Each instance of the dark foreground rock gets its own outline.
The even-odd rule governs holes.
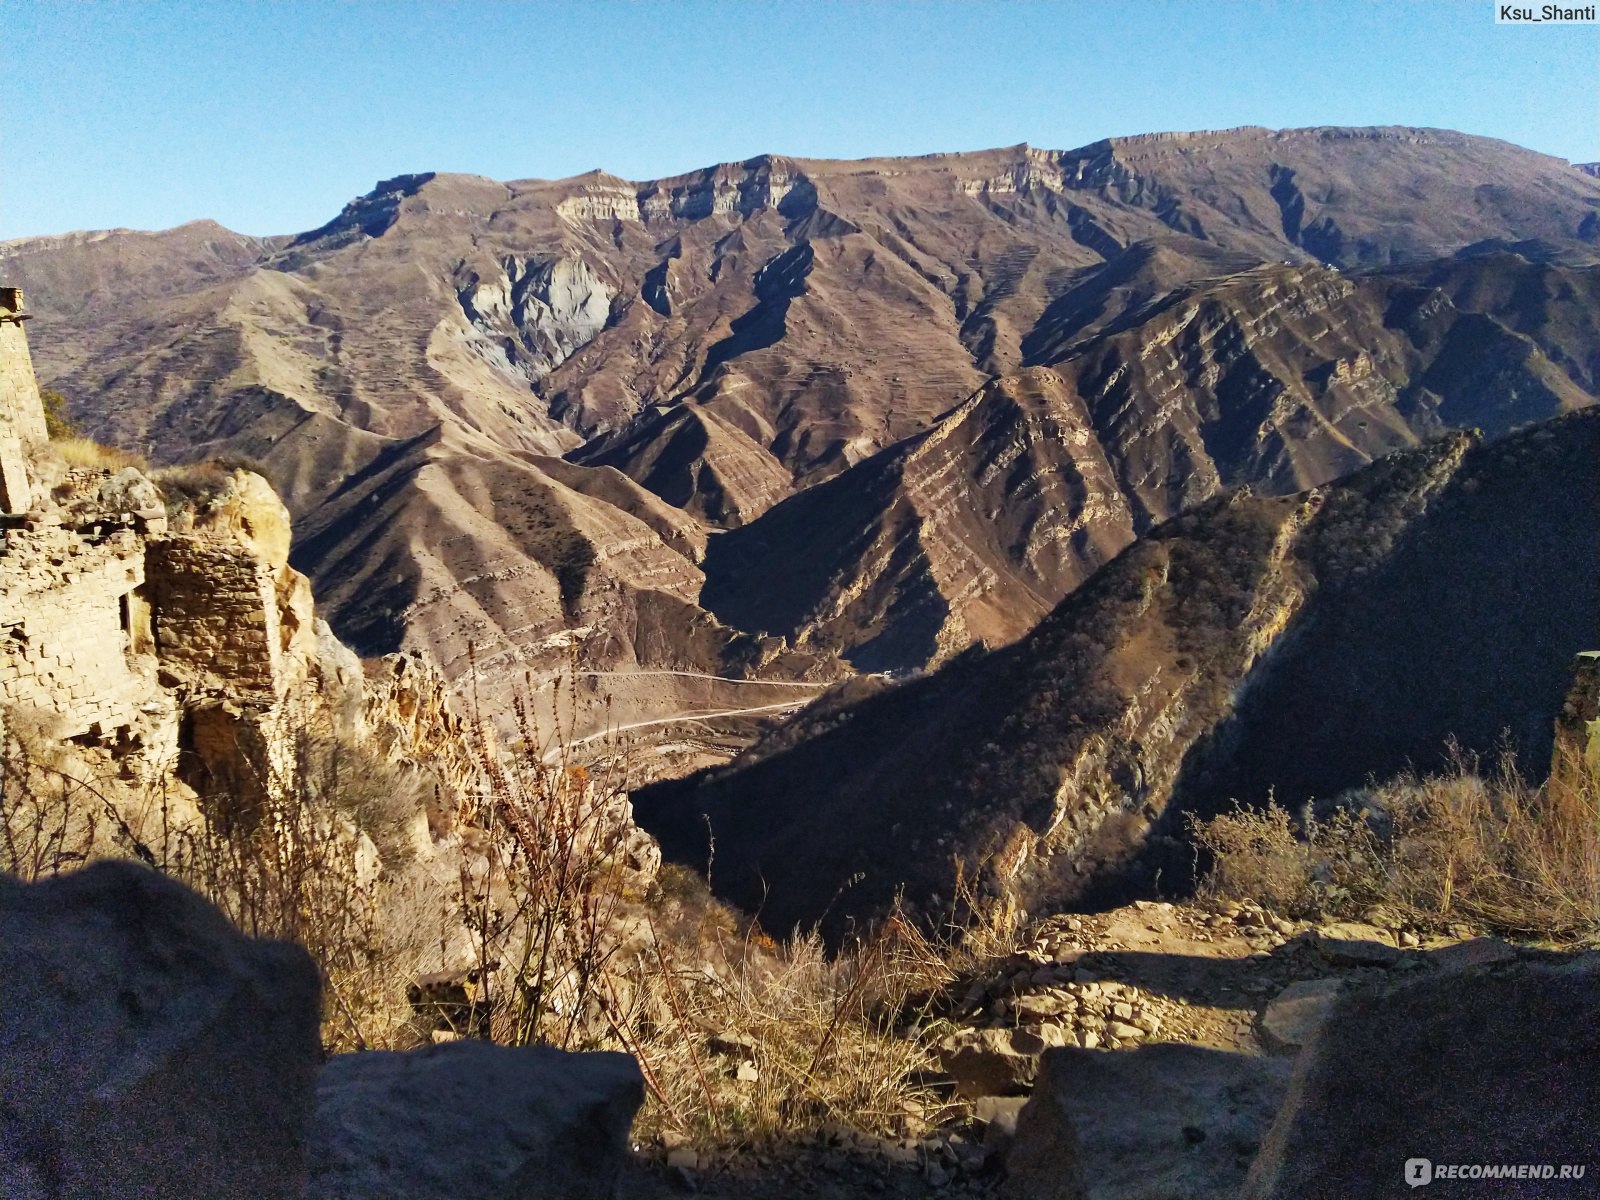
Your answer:
[[[1593,1194],[1600,1159],[1600,956],[1592,954],[1559,966],[1522,962],[1415,979],[1393,987],[1358,991],[1342,998],[1299,1056],[1289,1093],[1250,1173],[1244,1194],[1247,1200],[1363,1200],[1370,1197],[1552,1197]],[[1586,1179],[1448,1177],[1439,1167],[1451,1165],[1588,1165]],[[1427,1159],[1426,1192],[1414,1193],[1405,1173]]]
[[[318,1085],[318,1113],[312,1140],[310,1193],[322,1200],[603,1200],[612,1196],[628,1154],[627,1138],[633,1117],[643,1098],[642,1077],[631,1056],[611,1053],[571,1054],[547,1047],[507,1048],[464,1040],[406,1053],[374,1052],[337,1056],[328,1063]]]
[[[1123,1200],[1134,1197],[1233,1197],[1287,1087],[1289,1069],[1286,1061],[1164,1042],[1119,1052],[1063,1048],[1044,1053],[1035,1091],[1019,1117],[1015,1139],[1008,1154],[1006,1195],[1014,1200]]]
[[[319,985],[313,961],[301,948],[243,937],[203,898],[162,875],[129,863],[102,863],[29,886],[0,875],[0,1194],[11,1200],[280,1200],[299,1200],[303,1183],[304,1137],[319,1059]]]

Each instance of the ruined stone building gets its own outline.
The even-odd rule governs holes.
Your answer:
[[[238,795],[260,785],[263,773],[283,766],[284,732],[314,728],[362,739],[384,758],[422,768],[438,782],[440,795],[459,794],[478,769],[443,678],[415,652],[362,664],[316,616],[309,581],[289,566],[290,514],[267,481],[255,473],[209,463],[147,475],[124,456],[83,442],[71,455],[51,442],[28,348],[23,294],[0,287],[0,732],[28,727],[49,743],[69,742],[110,759],[125,780],[167,784],[177,779],[198,793]]]
[[[0,288],[0,706],[49,737],[109,748],[129,770],[174,764],[203,790],[208,776],[235,762],[250,729],[279,714],[291,696],[302,701],[314,679],[319,692],[328,673],[359,673],[359,665],[345,650],[337,662],[320,662],[309,584],[287,564],[290,525],[285,507],[260,476],[211,468],[210,493],[171,521],[160,489],[141,472],[108,453],[103,464],[64,458],[51,447],[27,343],[23,295]]]

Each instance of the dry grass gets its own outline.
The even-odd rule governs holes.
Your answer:
[[[642,1137],[670,1129],[700,1142],[737,1145],[795,1135],[831,1120],[883,1135],[903,1136],[943,1105],[921,1077],[936,1068],[933,1033],[916,1002],[952,975],[944,953],[906,920],[891,918],[870,938],[830,958],[816,934],[801,934],[781,945],[716,901],[698,875],[670,865],[655,872],[630,818],[627,753],[607,753],[599,766],[577,764],[561,731],[546,736],[519,705],[519,736],[514,753],[498,756],[477,726],[487,787],[461,814],[475,852],[463,865],[459,900],[474,946],[479,997],[490,1007],[489,1030],[497,1041],[626,1050],[641,1063],[649,1098],[637,1126]]]
[[[296,940],[319,962],[326,989],[324,1041],[329,1049],[406,1048],[431,1035],[413,1008],[424,975],[448,965],[465,985],[467,1032],[507,1043],[624,1050],[636,1056],[648,1084],[640,1136],[674,1131],[703,1144],[736,1147],[801,1135],[831,1121],[892,1138],[921,1134],[948,1106],[932,1083],[941,1028],[924,1002],[1006,929],[978,929],[965,949],[931,940],[911,921],[894,916],[866,938],[830,956],[814,931],[779,943],[714,899],[702,878],[679,867],[656,869],[655,846],[631,824],[626,748],[611,746],[601,765],[578,764],[562,736],[543,737],[523,713],[521,738],[510,754],[496,750],[483,722],[468,723],[481,758],[483,788],[461,798],[459,870],[452,885],[406,863],[397,848],[399,819],[415,798],[392,770],[289,719],[262,734],[247,770],[182,822],[164,793],[142,797],[155,821],[129,822],[127,805],[13,737],[0,757],[0,867],[33,878],[109,853],[138,858],[191,884],[249,934]]]
[[[104,470],[118,470],[129,467],[143,469],[146,464],[141,456],[101,444],[83,436],[69,436],[50,442],[51,448],[68,466]]]
[[[947,1102],[926,1080],[937,1070],[934,1027],[916,1003],[948,975],[940,952],[909,922],[893,917],[871,939],[830,957],[816,935],[800,936],[779,947],[750,932],[674,947],[662,939],[654,944],[655,962],[641,961],[632,1005],[619,1008],[618,1039],[638,1057],[649,1079],[651,1099],[637,1127],[643,1136],[671,1128],[701,1143],[750,1144],[791,1137],[833,1122],[887,1137],[912,1135],[938,1119]]]
[[[1576,762],[1540,789],[1529,786],[1506,756],[1488,774],[1479,774],[1478,763],[1458,756],[1453,769],[1432,777],[1404,776],[1367,794],[1364,810],[1346,808],[1296,831],[1284,810],[1236,811],[1195,825],[1195,837],[1215,862],[1202,890],[1217,898],[1254,899],[1291,915],[1353,915],[1379,904],[1424,928],[1462,922],[1513,935],[1569,943],[1588,943],[1600,938],[1600,791],[1593,768]]]

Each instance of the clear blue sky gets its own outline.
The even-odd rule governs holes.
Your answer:
[[[1492,135],[1577,161],[1600,159],[1600,31],[1592,26],[1496,27],[1491,0],[1327,0],[939,3],[704,0],[452,3],[311,2],[107,3],[0,0],[0,238],[102,227],[160,228],[206,216],[253,235],[314,228],[380,178],[421,170],[472,172],[498,178],[563,177],[599,166],[637,180],[766,152],[825,157],[922,153],[1018,143],[1065,149],[1109,135],[1238,125],[1417,124]]]

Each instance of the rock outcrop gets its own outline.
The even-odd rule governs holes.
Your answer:
[[[1280,1061],[1190,1045],[1154,1044],[1121,1051],[1066,1049],[1047,1051],[1032,1095],[1019,1116],[1014,1140],[1006,1156],[1006,1195],[1021,1200],[1075,1200],[1092,1196],[1099,1200],[1162,1196],[1222,1197],[1235,1195],[1286,1089],[1289,1069]]]
[[[246,939],[206,902],[176,882],[140,866],[108,862],[27,886],[0,875],[0,1192],[14,1200],[202,1200],[300,1200],[304,1176],[304,1135],[312,1113],[318,1063],[319,980],[312,959],[297,946]]]
[[[571,1054],[547,1047],[507,1048],[464,1040],[405,1053],[374,1052],[336,1056],[319,1079],[316,1124],[311,1143],[311,1191],[330,1200],[451,1200],[458,1197],[537,1198],[541,1200],[611,1200],[628,1154],[627,1138],[633,1117],[644,1097],[640,1071],[630,1056],[615,1053]]]
[[[1593,1114],[1600,1110],[1600,1079],[1591,1067],[1600,1057],[1600,1028],[1593,1019],[1600,1002],[1600,963],[1593,954],[1557,966],[1523,962],[1440,977],[1424,976],[1391,986],[1352,993],[1340,1002],[1298,1059],[1290,1089],[1241,1192],[1248,1200],[1354,1200],[1410,1194],[1408,1188],[1426,1184],[1428,1195],[1554,1196],[1591,1187],[1580,1178],[1559,1177],[1563,1166],[1593,1172],[1600,1146]]]

